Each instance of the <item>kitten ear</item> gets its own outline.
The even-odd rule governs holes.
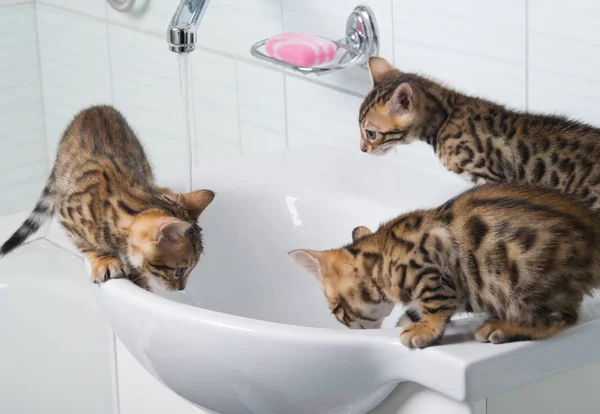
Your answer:
[[[314,251],[310,250],[295,250],[288,253],[293,262],[299,266],[303,268],[314,275],[319,279],[321,279],[320,271],[321,269],[321,265],[320,260],[323,252]]]
[[[364,226],[361,226],[357,227],[353,230],[352,235],[353,242],[355,242],[359,239],[363,237],[367,236],[374,233],[371,230]]]
[[[383,78],[387,74],[395,69],[386,59],[379,57],[371,56],[368,61],[369,70],[372,78],[373,86],[377,85]]]
[[[210,190],[198,190],[188,193],[180,194],[179,199],[182,203],[192,218],[197,219],[200,215],[213,200],[215,196],[214,192]]]
[[[180,220],[173,220],[175,221],[170,221],[160,227],[157,232],[157,246],[163,250],[168,251],[173,251],[177,250],[178,246],[181,242],[181,238],[191,226],[191,224]]]
[[[408,83],[404,82],[398,86],[394,92],[390,101],[391,107],[390,115],[398,117],[406,114],[410,112],[414,109],[414,103],[413,92],[412,88]]]

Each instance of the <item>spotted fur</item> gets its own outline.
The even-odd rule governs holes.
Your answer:
[[[373,82],[373,88],[362,103],[359,116],[361,138],[360,149],[374,155],[383,155],[395,146],[419,140],[429,143],[444,165],[450,170],[463,176],[473,183],[519,183],[554,188],[584,200],[595,209],[600,208],[600,139],[600,129],[563,117],[522,113],[483,99],[467,96],[417,74],[401,72],[382,58],[371,58],[369,64]]]
[[[150,165],[139,141],[121,114],[111,106],[97,106],[81,111],[66,129],[60,143],[55,164],[41,196],[30,216],[0,249],[0,256],[5,255],[23,243],[31,235],[36,232],[44,221],[56,215],[66,232],[91,264],[93,282],[99,283],[111,278],[128,277],[150,291],[149,281],[153,280],[168,290],[184,289],[191,272],[198,261],[203,250],[201,230],[197,223],[199,215],[213,199],[214,193],[209,190],[200,190],[185,194],[173,194],[169,190],[155,185]]]
[[[473,188],[433,210],[421,210],[402,215],[384,224],[374,233],[362,226],[353,230],[353,242],[343,248],[325,251],[297,250],[289,253],[295,262],[317,276],[322,284],[331,309],[338,320],[351,328],[362,328],[364,321],[369,321],[372,327],[378,327],[391,310],[391,304],[395,302],[410,306],[408,326],[401,333],[401,340],[406,346],[422,348],[433,344],[440,339],[451,316],[458,311],[486,312],[491,316],[474,334],[479,341],[496,343],[546,338],[576,323],[582,299],[600,285],[600,216],[576,198],[546,188],[509,184],[486,184]]]

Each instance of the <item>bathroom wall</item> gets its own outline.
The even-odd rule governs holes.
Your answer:
[[[367,70],[358,68],[317,78],[284,73],[251,57],[248,50],[254,42],[284,31],[304,31],[337,39],[343,35],[347,14],[360,2],[372,7],[377,17],[381,35],[381,54],[402,69],[419,71],[469,93],[480,95],[518,109],[560,112],[600,125],[600,115],[596,109],[600,94],[600,59],[593,52],[600,41],[600,34],[596,29],[600,8],[593,0],[571,0],[567,5],[561,0],[454,0],[363,0],[212,0],[202,25],[197,49],[192,55],[196,137],[192,153],[195,164],[203,166],[249,156],[263,156],[288,147],[311,145],[338,145],[358,151],[357,113],[361,100],[371,85]],[[0,0],[0,214],[29,208],[37,196],[54,156],[61,133],[78,110],[93,104],[112,103],[125,114],[147,149],[159,181],[170,175],[185,178],[188,146],[183,136],[177,57],[166,47],[165,28],[180,0],[136,0],[136,6],[129,13],[118,13],[103,0]],[[174,397],[152,378],[148,378],[122,346],[118,355],[122,414],[140,412],[139,399],[147,402],[146,412],[163,412],[176,405],[164,401]],[[429,147],[416,143],[387,156],[384,161],[412,163],[443,171]]]
[[[346,18],[356,3],[344,0],[297,2],[290,0],[219,0],[211,3],[199,32],[199,49],[192,54],[196,136],[193,156],[197,166],[249,156],[262,155],[288,147],[308,145],[338,145],[358,149],[357,111],[362,98],[371,85],[368,73],[363,67],[318,78],[286,74],[251,57],[248,50],[254,42],[282,31],[303,30],[337,39],[343,34]],[[181,105],[179,92],[177,56],[168,50],[165,41],[165,28],[179,1],[138,0],[130,13],[118,13],[102,0],[75,1],[39,0],[38,19],[48,138],[48,158],[52,158],[61,132],[76,111],[93,103],[112,103],[123,111],[147,147],[158,177],[186,174],[185,164],[187,145],[182,134]],[[472,92],[479,93],[520,108],[525,108],[525,1],[510,1],[502,7],[470,1],[449,6],[441,1],[412,2],[383,0],[366,1],[376,13],[381,31],[381,54],[406,69],[418,69]],[[423,145],[413,145],[388,158],[414,163],[428,163],[433,168],[440,168],[430,149]],[[423,22],[437,16],[441,19],[435,30],[425,30]],[[476,29],[482,33],[475,40],[469,35]]]
[[[44,138],[44,122],[39,63],[39,51],[37,39],[35,8],[33,2],[0,0],[0,215],[15,212],[29,207],[38,196],[47,174],[46,152]]]
[[[1,19],[20,22],[33,47],[15,47],[14,31],[7,30],[1,40],[3,49],[2,72],[0,114],[10,120],[2,133],[1,167],[12,172],[0,175],[0,186],[10,195],[0,200],[0,213],[26,208],[38,193],[64,127],[78,110],[91,104],[112,103],[124,112],[147,147],[158,176],[187,174],[184,161],[187,144],[183,136],[176,55],[168,51],[164,38],[165,28],[179,0],[137,0],[134,9],[127,13],[116,12],[103,0],[39,0],[35,6],[18,0],[1,0]],[[317,1],[269,0],[221,0],[211,2],[199,34],[199,49],[192,55],[195,102],[196,141],[193,146],[194,163],[205,165],[241,157],[264,154],[288,147],[316,144],[341,145],[354,149],[358,147],[357,109],[371,82],[366,71],[360,68],[316,78],[285,74],[249,56],[251,43],[276,33],[292,30],[305,31],[337,39],[342,35],[346,17],[356,3],[346,0]],[[371,0],[364,2],[375,10],[381,33],[381,54],[405,70],[416,70],[470,93],[484,96],[519,109],[563,112],[590,122],[600,121],[594,106],[598,93],[597,59],[589,51],[600,39],[594,28],[595,16],[592,0],[574,0],[566,9],[559,0],[508,0],[500,4],[490,1],[460,0],[450,3],[439,0]],[[397,150],[388,160],[426,164],[432,168],[440,167],[427,146],[415,145]]]
[[[334,38],[342,36],[347,15],[357,3],[348,0],[310,1],[278,0],[221,0],[211,2],[200,30],[198,50],[192,54],[196,136],[192,151],[195,163],[200,165],[267,153],[288,147],[316,144],[358,148],[357,112],[362,98],[371,85],[367,70],[359,68],[317,78],[286,74],[251,57],[248,50],[254,42],[282,31],[304,31]],[[381,54],[402,69],[418,71],[470,93],[487,97],[518,109],[567,112],[589,122],[600,121],[593,108],[598,87],[594,54],[586,53],[600,37],[592,30],[594,14],[585,12],[593,6],[590,0],[574,0],[565,12],[560,1],[508,0],[503,2],[460,0],[450,3],[440,0],[370,0],[363,2],[375,10],[381,33]],[[185,163],[187,144],[182,133],[177,56],[167,49],[164,32],[179,0],[137,0],[134,9],[126,14],[115,11],[103,0],[71,1],[39,0],[37,12],[49,160],[53,155],[61,132],[76,110],[95,103],[112,103],[123,111],[147,147],[158,176],[187,174]],[[419,144],[397,150],[389,159],[442,169],[429,148]]]

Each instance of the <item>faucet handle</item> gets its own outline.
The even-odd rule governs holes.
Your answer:
[[[375,17],[371,9],[361,4],[355,8],[349,16],[346,25],[346,35],[344,39],[336,40],[324,39],[335,44],[336,49],[335,58],[330,62],[313,66],[305,66],[295,65],[267,54],[265,46],[269,39],[262,40],[254,44],[250,50],[251,55],[264,61],[304,74],[314,74],[319,76],[328,73],[341,70],[358,65],[366,66],[369,58],[378,54],[379,50],[379,32]]]

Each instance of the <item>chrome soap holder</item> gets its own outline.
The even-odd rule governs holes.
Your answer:
[[[344,39],[335,41],[330,39],[336,46],[336,57],[331,61],[317,66],[309,67],[297,66],[283,61],[267,55],[264,51],[268,39],[261,40],[252,46],[250,51],[253,56],[264,61],[301,73],[305,75],[310,74],[320,75],[349,68],[358,65],[366,66],[369,57],[378,55],[379,49],[379,33],[376,20],[372,11],[369,7],[362,5],[358,5],[352,12],[347,19],[346,28],[346,35]]]

